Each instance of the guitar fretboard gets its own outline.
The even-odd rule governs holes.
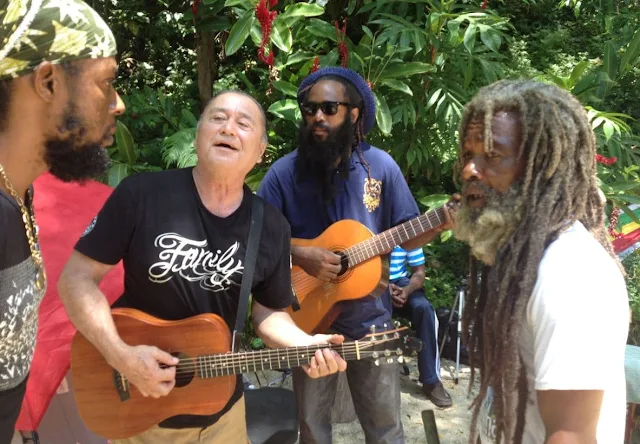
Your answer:
[[[200,378],[211,378],[261,370],[267,370],[298,367],[309,363],[313,357],[316,350],[327,348],[331,348],[339,354],[346,360],[357,360],[370,357],[372,352],[367,350],[370,341],[356,341],[337,345],[317,345],[297,347],[282,349],[266,349],[257,351],[208,355],[204,355],[197,358],[197,368]]]
[[[393,250],[393,248],[419,236],[429,230],[437,227],[445,222],[445,216],[443,207],[440,207],[392,228],[357,244],[345,250],[344,253],[348,258],[349,266],[353,267],[374,257],[387,254]]]

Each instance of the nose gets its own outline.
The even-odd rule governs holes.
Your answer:
[[[319,107],[313,117],[316,122],[323,122],[326,120],[326,116],[322,111]]]
[[[233,119],[229,118],[225,120],[225,121],[221,126],[219,131],[223,134],[230,135],[234,135],[235,133],[235,123]]]
[[[112,106],[113,112],[117,117],[125,113],[126,107],[124,103],[121,98],[117,92],[115,92],[115,104],[110,105]]]
[[[474,180],[482,180],[484,176],[480,163],[477,158],[472,158],[466,162],[462,170],[462,177],[463,181],[468,182]]]

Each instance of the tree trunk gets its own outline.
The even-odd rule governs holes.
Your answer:
[[[198,35],[196,51],[197,55],[197,69],[199,94],[202,109],[212,97],[212,86],[213,82],[217,77],[217,61],[215,37],[215,33],[210,31],[200,31]]]

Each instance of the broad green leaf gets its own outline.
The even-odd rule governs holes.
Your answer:
[[[229,18],[225,16],[215,16],[206,19],[199,23],[198,24],[198,31],[210,31],[215,32],[224,31],[229,29],[231,25]]]
[[[408,62],[406,63],[400,63],[387,67],[380,75],[380,79],[398,78],[407,77],[417,74],[421,74],[435,71],[435,67],[431,64],[420,62]]]
[[[260,24],[256,21],[255,20],[251,27],[250,34],[251,39],[254,44],[256,47],[260,47],[262,40],[262,33]]]
[[[639,204],[640,204],[640,196],[631,195],[625,194],[620,194],[615,196],[617,200],[621,200],[628,203]]]
[[[128,176],[128,166],[124,164],[118,163],[112,166],[109,171],[108,180],[108,184],[113,188],[117,187],[120,182]]]
[[[451,238],[452,238],[453,234],[453,231],[451,230],[444,230],[440,235],[440,240],[441,242],[445,242]]]
[[[253,10],[254,6],[252,2],[248,0],[226,0],[224,5],[225,7],[240,6],[244,6],[244,9],[251,10]],[[205,1],[205,3],[211,3],[206,0]]]
[[[336,31],[334,27],[330,24],[322,20],[316,19],[310,19],[306,25],[305,30],[314,35],[320,37],[328,39],[332,41],[337,41]]]
[[[570,76],[569,81],[569,89],[572,89],[580,80],[583,74],[590,64],[589,60],[585,60],[577,64],[573,69]]]
[[[400,91],[413,97],[413,93],[410,87],[406,84],[405,83],[398,80],[390,79],[386,79],[388,80],[382,80],[380,83],[389,87],[395,90]]]
[[[488,48],[497,53],[498,53],[500,48],[501,42],[501,38],[499,33],[492,28],[485,25],[480,25],[480,36],[481,40]]]
[[[380,130],[384,135],[388,135],[391,133],[392,125],[392,119],[390,111],[386,101],[385,97],[374,92],[377,107],[376,114],[376,121]]]
[[[436,90],[431,96],[428,101],[427,104],[426,108],[428,109],[432,107],[435,104],[439,97],[442,91],[442,88]]]
[[[252,9],[245,12],[245,13],[232,27],[225,45],[225,49],[226,55],[232,55],[240,49],[249,35],[252,26],[256,19],[254,11]]]
[[[620,66],[620,71],[623,75],[627,73],[632,67],[635,61],[640,55],[640,28],[635,33],[624,53],[621,59]]]
[[[620,207],[628,217],[630,217],[635,223],[640,224],[640,219],[628,206],[624,204],[620,204]]]
[[[277,80],[272,83],[275,88],[288,96],[295,97],[293,98],[297,97],[297,88],[292,84],[288,82],[280,80]]]
[[[117,122],[116,141],[118,149],[124,162],[130,165],[134,165],[137,158],[135,151],[135,145],[134,140],[129,130],[125,124],[118,120]]]
[[[407,162],[408,166],[410,166],[415,162],[416,158],[416,152],[415,150],[410,148],[407,152],[406,159],[407,157]]]
[[[368,27],[363,25],[362,28],[364,32],[371,40],[372,43],[374,40],[374,36],[372,32]]]
[[[284,18],[297,17],[310,17],[319,16],[324,13],[324,8],[316,4],[302,3],[296,3],[285,8],[285,12],[280,16]]]
[[[306,62],[315,57],[315,53],[308,51],[299,51],[292,54],[288,57],[286,63],[282,67],[287,66],[295,64],[302,62]]]
[[[613,192],[617,192],[633,190],[639,188],[640,188],[640,181],[626,180],[628,181],[620,181],[608,184],[605,184],[610,187]]]
[[[268,108],[268,112],[272,113],[278,117],[291,121],[296,121],[300,120],[301,116],[299,109],[298,104],[296,100],[289,99],[285,99],[274,103]]]
[[[278,17],[274,23],[271,40],[278,48],[287,53],[291,51],[293,40],[291,32],[286,23]]]
[[[476,33],[478,29],[477,24],[471,23],[466,30],[464,36],[464,44],[469,53],[473,53],[473,50],[475,46],[476,38]]]
[[[187,109],[182,109],[181,113],[183,121],[186,125],[190,125],[192,127],[196,126],[198,121],[194,114],[189,110]]]
[[[609,78],[613,81],[617,78],[618,68],[618,62],[615,47],[613,43],[610,41],[605,44],[604,55],[604,70],[607,74]]]
[[[426,196],[419,200],[420,203],[429,209],[438,208],[442,206],[450,200],[450,196],[443,194],[436,194],[432,195]]]
[[[610,139],[613,134],[615,130],[614,125],[608,120],[604,122],[603,127],[603,131],[605,135],[607,141]]]

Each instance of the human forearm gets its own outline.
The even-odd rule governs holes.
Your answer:
[[[257,334],[268,347],[273,348],[300,346],[312,345],[313,341],[313,337],[309,335],[299,328],[293,321],[287,312],[279,311],[272,311],[269,313],[259,310],[254,310],[254,327]]]
[[[415,270],[412,275],[406,287],[406,292],[410,295],[415,291],[420,289],[424,286],[425,274],[424,270]]]
[[[98,286],[95,278],[77,270],[76,264],[72,259],[63,272],[58,283],[58,290],[68,315],[72,323],[80,333],[88,339],[103,355],[110,365],[118,368],[121,358],[128,346],[122,341],[117,332],[111,313],[111,309],[107,299]]]
[[[546,438],[545,444],[596,444],[596,440],[595,437],[588,437],[581,433],[566,431],[557,431],[551,435]]]

